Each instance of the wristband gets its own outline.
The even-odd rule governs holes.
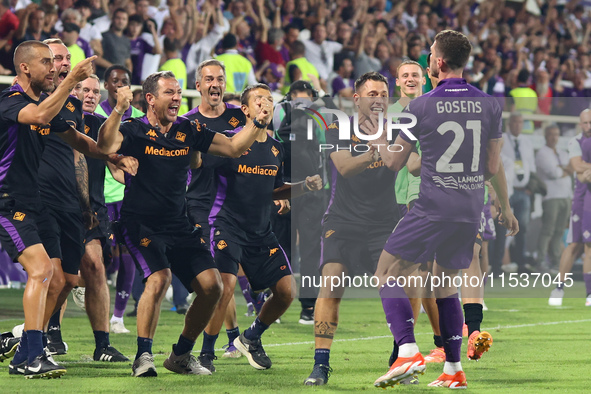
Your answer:
[[[124,116],[125,112],[125,110],[123,113],[118,110],[116,106],[114,109],[115,112],[122,116]]]
[[[269,124],[263,124],[259,122],[258,122],[256,118],[255,119],[254,117],[253,122],[255,126],[256,127],[260,129],[266,129],[268,125]]]

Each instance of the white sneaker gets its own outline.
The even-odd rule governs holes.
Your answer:
[[[131,332],[127,329],[122,321],[111,321],[110,324],[110,332],[116,334],[126,334]]]
[[[502,267],[500,268],[506,273],[517,273],[519,268],[517,263],[513,262],[510,263],[505,265],[500,266]]]
[[[132,366],[132,376],[137,377],[153,377],[157,376],[157,372],[154,364],[154,360],[153,355],[145,351],[139,358],[135,360]]]
[[[562,303],[564,295],[564,291],[563,289],[555,288],[551,293],[548,301],[548,305],[551,306],[562,306]],[[587,297],[587,301],[586,304],[587,306],[591,306],[591,299]],[[587,305],[588,302],[589,305]]]
[[[76,287],[71,291],[74,302],[77,306],[82,309],[85,310],[85,287]]]
[[[585,306],[589,307],[590,305],[591,307],[591,295],[588,295],[586,299]]]
[[[15,338],[19,338],[22,337],[22,334],[24,330],[24,323],[13,327],[12,332],[12,333]]]

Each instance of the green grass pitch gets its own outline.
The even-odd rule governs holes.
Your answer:
[[[3,392],[48,393],[78,393],[95,392],[128,393],[148,392],[189,393],[345,392],[374,391],[373,381],[387,371],[387,361],[393,344],[378,298],[348,298],[342,301],[339,327],[331,354],[331,365],[334,370],[327,387],[304,387],[303,382],[312,370],[314,349],[313,326],[298,325],[299,305],[297,299],[278,324],[273,324],[263,337],[263,344],[274,365],[264,372],[251,368],[244,357],[237,359],[221,359],[222,351],[217,351],[216,372],[211,376],[180,376],[167,371],[162,364],[177,339],[183,324],[183,317],[168,310],[170,304],[165,301],[153,347],[159,376],[155,378],[131,378],[131,363],[108,364],[91,361],[95,343],[86,315],[71,301],[62,324],[63,337],[69,346],[68,355],[55,357],[69,369],[62,379],[46,380],[27,380],[22,377],[8,375],[8,362],[0,363],[0,386]],[[495,340],[491,349],[478,363],[465,359],[466,337],[462,349],[462,362],[467,376],[469,392],[514,393],[550,391],[573,392],[589,392],[589,359],[591,308],[584,307],[583,286],[578,282],[576,288],[567,291],[568,296],[581,295],[581,298],[565,298],[563,308],[547,307],[548,288],[539,292],[539,298],[493,298],[501,289],[489,291],[483,329],[489,330]],[[0,290],[0,331],[8,331],[22,322],[22,290]],[[133,333],[111,335],[111,343],[132,359],[136,351],[135,318],[125,317],[125,324]],[[441,373],[442,364],[428,364],[427,372],[421,376],[419,386],[391,388],[387,390],[415,392],[428,392],[446,390],[426,386]],[[434,346],[427,317],[422,314],[416,328],[418,346],[425,355]],[[242,297],[237,293],[239,328],[244,329],[252,322],[252,318],[243,316],[246,310]],[[220,348],[228,340],[222,329],[216,348]],[[199,338],[194,351],[198,353],[201,343]]]

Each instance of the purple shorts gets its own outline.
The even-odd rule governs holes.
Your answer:
[[[584,216],[583,208],[582,204],[578,204],[575,202],[573,202],[569,224],[569,231],[567,237],[567,243],[584,243],[583,236],[583,220]],[[591,213],[587,213],[585,214],[590,215]],[[589,220],[586,221],[589,223]]]
[[[451,269],[465,269],[469,267],[472,260],[474,244],[478,233],[479,223],[447,222],[430,221],[427,217],[418,217],[414,210],[410,210],[398,224],[386,243],[384,250],[393,255],[398,255],[405,260],[418,263],[425,263],[435,259],[439,265]]]
[[[484,241],[490,241],[496,239],[496,235],[495,224],[491,214],[491,209],[490,203],[486,203],[484,207],[481,217],[481,222],[480,226],[482,237]]]

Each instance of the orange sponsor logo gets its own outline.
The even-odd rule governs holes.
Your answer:
[[[140,245],[144,247],[148,247],[148,246],[151,242],[151,240],[147,238],[144,238],[140,240]]]
[[[278,248],[274,248],[270,249],[270,255],[268,256],[271,256],[275,254],[278,250]]]
[[[46,136],[50,134],[50,128],[48,127],[42,127],[35,125],[31,125],[31,131],[36,132],[43,136]]]
[[[273,156],[277,157],[279,153],[279,151],[274,145],[271,150],[271,152],[275,155]]]
[[[23,221],[26,215],[25,213],[19,212],[15,212],[13,219],[19,221]]]
[[[220,250],[222,250],[227,247],[227,243],[223,240],[220,240],[217,245],[217,248]]]
[[[181,132],[177,132],[176,137],[175,137],[178,141],[183,142],[185,142],[186,136],[186,134]]]
[[[234,117],[232,117],[228,122],[232,127],[236,128],[240,122],[239,121],[239,120]]]
[[[158,136],[155,130],[151,129],[145,134],[150,137],[155,138]]]
[[[325,238],[329,238],[331,235],[335,233],[335,231],[333,230],[328,230],[325,234]]]

